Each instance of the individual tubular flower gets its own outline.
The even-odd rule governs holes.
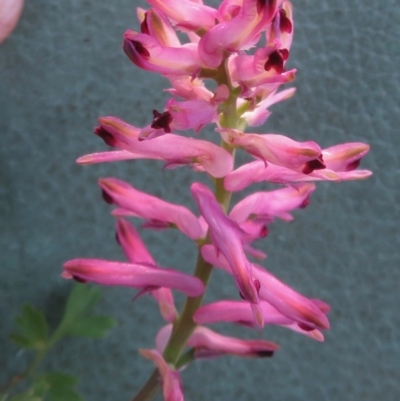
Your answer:
[[[186,344],[196,349],[194,353],[195,358],[210,358],[225,355],[233,355],[243,357],[269,357],[273,356],[274,352],[279,349],[279,345],[269,341],[263,340],[244,340],[219,334],[208,328],[203,326],[197,326]],[[247,305],[250,311],[252,309]]]
[[[259,297],[270,304],[286,317],[299,324],[304,328],[311,329],[317,328],[322,329],[329,329],[329,322],[325,315],[313,301],[303,296],[282,282],[263,268],[255,264],[251,264],[253,278],[259,282]],[[224,256],[216,252],[211,245],[204,245],[201,250],[203,258],[209,263],[226,271],[233,275],[230,265]]]
[[[131,214],[149,221],[156,224],[160,222],[162,226],[167,227],[171,225],[175,226],[191,239],[195,240],[199,239],[202,234],[202,230],[195,215],[189,210],[183,206],[170,203],[156,197],[137,190],[125,182],[114,178],[99,179],[99,184],[104,192],[106,201],[130,212]]]
[[[95,133],[103,139],[108,145],[118,147],[124,150],[132,153],[132,159],[142,158],[146,158],[158,160],[164,160],[168,166],[175,166],[189,164],[198,169],[202,169],[214,177],[223,177],[229,173],[233,167],[233,158],[226,150],[214,144],[207,141],[190,138],[172,134],[166,134],[150,140],[139,140],[139,129],[117,118],[111,117],[103,117],[99,119],[100,126],[95,128]],[[128,156],[126,152],[122,152],[118,154],[112,153],[108,156],[103,153],[91,154],[77,160],[84,164],[107,161],[116,161],[120,155],[120,160],[127,160]]]
[[[361,143],[348,143],[335,146],[322,150],[322,155],[326,168],[313,171],[307,174],[270,163],[266,166],[264,162],[260,161],[256,161],[243,165],[226,176],[224,180],[224,185],[225,189],[233,192],[241,190],[245,188],[252,183],[265,181],[284,184],[297,182],[326,180],[327,181],[339,181],[364,179],[372,175],[372,172],[368,170],[357,170],[359,163],[369,150],[369,145]]]
[[[154,362],[158,369],[161,377],[163,393],[165,401],[184,401],[180,377],[179,372],[173,370],[171,366],[167,364],[160,352],[154,349],[142,349],[138,351],[146,358],[150,359]]]
[[[127,221],[123,219],[117,219],[117,240],[124,252],[128,260],[132,263],[142,263],[151,266],[156,266],[156,263],[148,251],[135,228]],[[169,288],[161,287],[161,288],[151,291],[151,295],[155,298],[159,305],[160,311],[164,319],[169,322],[173,322],[176,318],[177,314],[172,293]]]
[[[280,48],[290,49],[293,38],[294,26],[293,18],[292,5],[289,1],[283,1],[282,6],[275,15],[269,27],[266,31],[266,42],[268,46],[276,46]]]
[[[149,35],[140,33],[130,30],[125,33],[123,48],[125,53],[134,64],[143,69],[149,71],[159,73],[163,75],[188,75],[193,76],[197,74],[201,67],[201,62],[198,56],[197,45],[189,43],[178,47],[167,47],[162,45],[154,38]]]
[[[243,0],[240,7],[234,7],[234,15],[229,15],[230,19],[225,21],[220,21],[220,23],[211,28],[201,39],[199,43],[199,54],[204,64],[211,68],[215,68],[219,66],[223,60],[224,52],[232,52],[246,49],[252,47],[259,39],[261,33],[274,16],[281,0],[269,0],[265,1],[253,0]],[[220,17],[227,16],[227,14],[219,13]]]
[[[261,134],[244,133],[235,129],[220,129],[219,131],[224,141],[229,144],[237,147],[241,147],[250,154],[263,160],[266,164],[271,163],[308,174],[317,169],[321,169],[325,167],[322,160],[320,147],[314,141],[298,142],[282,135],[272,134],[259,135]]]
[[[239,224],[243,223],[249,219],[263,223],[271,222],[276,217],[286,220],[292,220],[293,216],[289,212],[293,210],[307,206],[310,194],[315,190],[315,185],[310,183],[302,183],[302,184],[266,192],[258,192],[248,196],[234,206],[228,216]]]
[[[96,259],[76,259],[66,262],[63,266],[64,271],[61,275],[65,278],[72,278],[80,282],[92,282],[103,285],[110,286],[123,286],[141,289],[147,291],[163,287],[179,290],[180,291],[191,297],[196,297],[203,293],[204,289],[204,285],[199,279],[183,273],[170,269],[164,269],[142,263],[128,263]]]
[[[208,187],[197,182],[192,184],[191,189],[192,194],[204,219],[207,223],[212,241],[217,251],[222,253],[228,262],[241,296],[251,304],[254,312],[257,323],[261,326],[263,325],[262,317],[258,308],[259,298],[258,294],[259,288],[259,282],[253,279],[251,266],[244,253],[241,237],[243,233],[239,226],[226,216],[218,202]]]
[[[182,0],[178,2],[174,0],[147,0],[151,5],[172,20],[178,28],[185,31],[208,30],[215,25],[215,21],[217,17],[217,11],[211,7],[204,5],[202,1]]]
[[[21,15],[24,5],[24,0],[0,0],[0,44],[9,36],[16,26]]]
[[[193,317],[194,321],[198,324],[210,324],[223,322],[240,324],[250,327],[255,327],[253,314],[249,304],[243,301],[233,301],[226,300],[219,301],[202,306],[196,311]],[[260,306],[265,324],[277,325],[287,328],[321,342],[324,341],[324,337],[320,330],[307,327],[303,327],[296,322],[281,313],[274,307],[270,304],[264,301],[260,301]]]
[[[275,84],[277,86],[293,81],[295,78],[296,69],[285,71],[284,67],[289,55],[288,49],[272,47],[259,48],[254,55],[234,55],[229,61],[229,68],[233,83],[244,88],[254,88],[259,86]]]

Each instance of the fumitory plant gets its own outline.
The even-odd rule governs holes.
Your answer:
[[[154,362],[157,368],[133,400],[148,400],[160,384],[166,401],[183,400],[179,370],[197,359],[230,354],[245,357],[270,357],[279,347],[271,341],[238,339],[217,333],[206,325],[217,322],[230,322],[257,328],[270,324],[286,327],[318,341],[324,341],[323,331],[329,328],[327,313],[330,307],[322,300],[310,299],[291,288],[252,260],[265,258],[265,253],[255,248],[253,243],[267,234],[269,224],[276,218],[291,220],[293,210],[306,207],[318,181],[335,181],[363,179],[371,175],[371,171],[356,169],[370,147],[362,143],[336,144],[323,150],[315,141],[300,142],[279,134],[246,132],[247,128],[261,126],[270,115],[269,106],[293,96],[294,88],[279,91],[280,86],[294,80],[296,69],[286,69],[294,30],[291,2],[281,0],[224,0],[217,9],[203,4],[201,0],[148,0],[150,9],[137,9],[140,31],[127,30],[124,37],[123,50],[136,66],[167,78],[171,86],[168,90],[171,96],[162,111],[153,110],[153,119],[147,126],[140,128],[111,116],[101,117],[94,132],[115,150],[86,155],[78,159],[78,163],[87,164],[146,158],[164,162],[164,169],[187,165],[198,174],[205,173],[209,178],[209,186],[194,181],[189,188],[198,208],[196,214],[181,205],[173,204],[138,190],[130,184],[115,178],[102,178],[99,182],[105,201],[115,206],[117,239],[129,262],[94,259],[76,259],[65,262],[62,275],[83,282],[138,288],[139,294],[150,293],[158,303],[164,323],[150,348],[140,350],[140,354]],[[146,248],[134,226],[125,219],[128,215],[144,220],[143,227],[158,229],[177,229],[190,238],[198,248],[197,262],[193,275],[159,266]],[[203,305],[203,295],[214,266],[227,272],[227,280],[234,280],[241,300],[223,300]],[[280,185],[277,189],[253,193],[230,207],[232,192],[240,191],[257,182],[266,182]],[[220,146],[201,138],[201,129],[209,124],[215,126],[215,135],[221,138]],[[234,169],[234,159],[236,150],[247,152],[254,160]],[[181,291],[187,296],[183,309],[177,312],[171,290]]]

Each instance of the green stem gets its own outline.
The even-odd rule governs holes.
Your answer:
[[[158,390],[160,386],[158,369],[155,369],[145,384],[135,397],[131,400],[134,401],[145,401],[150,399],[155,395]]]

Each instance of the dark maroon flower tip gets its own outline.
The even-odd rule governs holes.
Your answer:
[[[300,209],[304,209],[305,208],[309,205],[310,201],[310,197],[306,197],[308,198],[305,198],[299,207]]]
[[[268,350],[257,350],[253,353],[258,357],[262,357],[260,358],[267,357],[272,357],[274,355],[274,351]]]
[[[146,60],[150,58],[150,54],[148,50],[139,42],[134,40],[126,39],[124,41],[123,49],[130,59],[136,59],[137,55],[135,58],[135,53]]]
[[[292,23],[288,17],[287,18],[286,12],[284,9],[280,9],[279,11],[280,21],[280,31],[283,33],[292,33],[292,29],[293,29]]]
[[[359,160],[356,160],[348,164],[345,169],[346,172],[354,170],[359,167],[360,163],[361,163],[361,159],[357,159]]]
[[[103,190],[100,192],[102,193],[102,197],[105,202],[109,204],[114,204],[113,198],[105,191]]]
[[[159,113],[157,110],[153,110],[153,114],[154,118],[152,124],[151,123],[151,128],[158,129],[163,129],[165,133],[170,133],[171,131],[170,125],[173,119],[172,115],[168,111],[163,113]]]
[[[79,277],[75,275],[72,275],[72,277],[75,281],[79,283],[86,284],[88,281]]]
[[[255,281],[254,279],[254,283],[253,281],[255,287],[257,291],[258,294],[261,287],[260,281],[256,279]]]
[[[318,170],[326,168],[321,154],[318,158],[310,161],[306,163],[305,164],[302,171],[305,174],[309,174],[313,172],[314,170]]]
[[[101,126],[97,126],[99,127],[95,127],[94,132],[96,135],[103,139],[104,142],[108,145],[112,147],[116,147],[117,146],[117,142],[112,134],[106,130]]]
[[[298,326],[305,331],[311,331],[315,329],[315,326],[300,322],[299,324],[298,322]]]
[[[269,230],[267,226],[265,225],[261,228],[259,236],[262,238],[264,238],[269,234]]]
[[[267,60],[264,65],[265,72],[266,71],[270,71],[268,70],[274,69],[278,75],[284,72],[284,61],[288,60],[289,55],[289,51],[286,49],[278,49],[280,50],[276,50],[270,54]]]

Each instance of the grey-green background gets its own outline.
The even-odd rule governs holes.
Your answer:
[[[269,255],[264,265],[278,276],[311,297],[321,298],[332,304],[331,330],[326,333],[326,342],[322,344],[283,329],[266,327],[262,333],[222,326],[223,332],[278,341],[283,347],[272,360],[243,360],[229,357],[198,363],[182,373],[187,400],[351,401],[400,400],[399,227],[400,67],[400,7],[397,0],[367,1],[293,0],[295,11],[295,37],[290,64],[298,68],[297,93],[294,99],[273,107],[273,116],[268,120],[265,131],[284,133],[294,138],[315,140],[325,147],[345,141],[361,141],[371,143],[371,152],[361,166],[374,170],[374,176],[367,181],[320,185],[308,208],[297,213],[294,222],[271,225],[271,235],[260,245]],[[139,3],[131,0],[98,1],[78,0],[28,0],[17,30],[0,48],[0,130],[2,139],[0,153],[0,282],[0,386],[10,376],[23,369],[30,354],[20,352],[7,339],[15,315],[24,302],[31,302],[46,311],[53,326],[58,320],[70,283],[59,278],[63,261],[77,257],[123,258],[114,240],[114,222],[109,207],[101,201],[96,183],[99,176],[114,176],[127,179],[141,189],[195,209],[187,188],[196,175],[188,169],[162,171],[159,163],[142,161],[84,167],[73,164],[78,156],[106,148],[91,132],[99,115],[116,115],[140,127],[150,122],[152,109],[163,109],[167,80],[137,69],[121,51],[121,38],[126,28],[138,28],[134,12]],[[117,316],[118,325],[106,341],[68,340],[52,351],[43,367],[75,374],[80,378],[79,388],[86,400],[128,401],[154,368],[137,354],[137,348],[153,347],[153,338],[162,321],[150,296],[131,302],[133,290],[105,287],[103,300],[97,311]],[[195,246],[176,232],[142,232],[158,263],[191,272],[195,256]],[[210,299],[238,296],[229,278],[216,273],[206,297]]]

